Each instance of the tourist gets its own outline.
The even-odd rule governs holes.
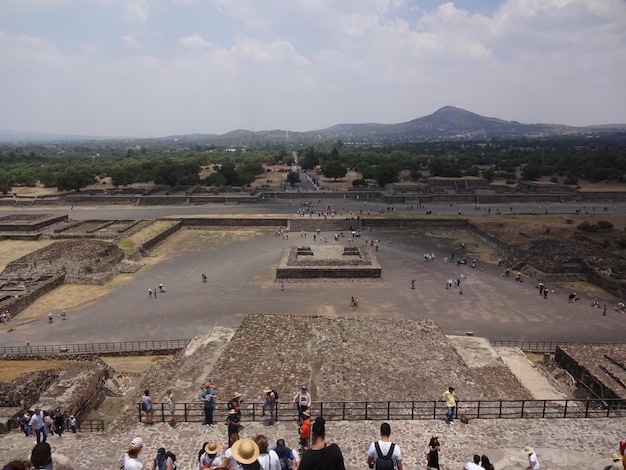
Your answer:
[[[231,452],[234,458],[241,466],[245,470],[263,470],[258,460],[260,452],[258,445],[251,439],[246,438],[238,440],[234,443],[231,449]]]
[[[485,469],[486,470],[495,470],[495,468],[493,464],[492,464],[487,456],[483,454],[481,457],[481,467]]]
[[[270,418],[269,423],[273,424],[275,417],[275,410],[277,395],[276,391],[269,387],[265,387],[263,391],[265,395],[265,400],[262,406],[262,411],[260,416],[261,418],[266,416],[266,409],[269,409]]]
[[[624,467],[622,463],[622,459],[619,454],[615,453],[613,453],[611,457],[612,461],[612,463],[604,467],[604,470],[624,470]]]
[[[208,382],[204,386],[204,390],[202,391],[200,399],[203,403],[203,407],[205,418],[205,425],[210,426],[214,424],[213,420],[213,416],[217,394],[213,388]]]
[[[48,434],[48,430],[44,421],[44,412],[37,406],[30,418],[29,423],[32,433],[36,435],[37,444],[46,442]]]
[[[528,446],[526,446],[523,450],[525,454],[527,454],[529,463],[525,470],[538,470],[540,469],[540,465],[537,456],[532,447]]]
[[[218,465],[219,467],[222,463],[221,457],[218,454],[221,449],[221,445],[217,442],[208,442],[204,447],[204,451],[200,457],[195,470],[214,470]]]
[[[148,298],[151,299],[152,299],[152,289],[150,288],[148,288]]]
[[[157,455],[154,460],[152,470],[173,470],[174,463],[171,457],[166,454],[165,448],[161,447],[157,450]]]
[[[70,461],[66,456],[59,454],[53,454],[50,445],[42,442],[37,444],[32,450],[30,459],[32,464],[35,469],[53,470],[73,470],[73,466]]]
[[[239,464],[235,459],[232,454],[232,445],[239,440],[240,437],[238,433],[234,433],[229,437],[233,444],[229,444],[229,448],[227,448],[222,459],[222,463],[219,466],[215,467],[216,470],[235,469],[239,468]]]
[[[377,459],[389,456],[394,463],[394,467],[398,470],[403,470],[401,451],[400,447],[396,444],[390,441],[390,437],[391,431],[389,423],[383,422],[380,427],[380,440],[371,443],[367,452],[367,463],[370,468],[374,468],[374,465]]]
[[[123,470],[143,470],[144,466],[142,461],[139,455],[144,446],[143,438],[139,437],[132,438],[132,440],[124,457],[124,461]]]
[[[230,409],[228,415],[224,424],[227,426],[228,443],[229,447],[234,443],[233,436],[239,433],[240,417],[235,409]]]
[[[155,411],[154,406],[155,403],[150,396],[149,390],[146,389],[142,398],[142,409],[146,414],[146,424],[151,425],[153,424],[153,420]]]
[[[54,419],[53,417],[54,423],[54,433],[58,434],[60,438],[61,437],[65,429],[65,416],[63,412],[61,412],[60,408],[55,409]]]
[[[76,427],[77,421],[74,415],[71,415],[68,421],[69,425],[69,427],[72,433],[76,433],[77,432],[77,428]]]
[[[300,452],[302,452],[308,448],[311,427],[310,412],[311,411],[307,410],[302,413],[303,415],[303,421],[299,428],[300,446]]]
[[[254,441],[257,445],[259,449],[259,455],[257,459],[263,469],[269,470],[270,469],[281,469],[281,463],[277,453],[273,450],[269,448],[269,444],[266,436],[262,435],[257,435],[254,439]]]
[[[240,392],[236,392],[233,394],[233,398],[229,401],[228,405],[228,409],[234,409],[239,417],[240,419],[241,417],[241,404],[243,401],[241,397],[242,396]]]
[[[167,390],[167,397],[166,401],[170,415],[171,419],[170,424],[173,427],[177,426],[176,425],[176,421],[175,408],[176,408],[174,395],[173,394],[171,390]]]
[[[277,446],[272,447],[272,451],[276,452],[281,464],[280,469],[283,470],[297,470],[299,465],[299,461],[298,454],[287,445],[285,443],[284,439],[278,439],[276,445]]]
[[[298,418],[299,422],[304,420],[303,416],[303,412],[309,409],[311,402],[311,396],[307,390],[307,385],[302,385],[299,390],[294,397],[293,402],[296,406],[298,410]]]
[[[450,386],[447,391],[444,392],[439,400],[440,401],[445,401],[447,408],[446,416],[445,420],[447,424],[452,425],[453,423],[454,413],[455,413],[458,401],[460,401],[454,392],[455,388]]]
[[[433,469],[440,470],[439,459],[439,454],[441,447],[437,434],[433,434],[429,442],[428,447],[426,454],[427,463],[427,467]]]
[[[481,459],[480,456],[475,454],[473,457],[473,461],[468,461],[464,467],[464,470],[483,470],[480,464]]]
[[[310,448],[303,454],[300,463],[299,470],[345,470],[345,466],[342,453],[337,444],[329,444],[325,442],[325,419],[319,416],[312,425],[312,440]]]

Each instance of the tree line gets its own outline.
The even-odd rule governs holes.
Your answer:
[[[151,183],[170,186],[188,185],[225,186],[248,186],[264,171],[263,164],[294,165],[293,151],[297,156],[298,166],[309,171],[318,171],[328,178],[343,179],[350,169],[361,176],[352,183],[356,186],[383,185],[398,181],[402,171],[412,181],[420,181],[426,176],[456,177],[475,176],[491,181],[498,179],[514,182],[519,178],[532,181],[546,176],[555,182],[575,185],[579,180],[626,182],[626,132],[595,137],[567,137],[539,140],[473,141],[358,144],[338,142],[292,148],[285,145],[277,147],[264,145],[228,148],[182,141],[166,143],[160,141],[146,142],[104,141],[100,142],[6,145],[0,145],[0,192],[7,194],[14,186],[33,186],[38,183],[62,191],[79,190],[108,177],[114,186],[124,187],[136,183]],[[298,173],[287,174],[288,181],[295,185],[299,179]]]

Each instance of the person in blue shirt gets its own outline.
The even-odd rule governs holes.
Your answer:
[[[299,464],[299,460],[296,452],[295,452],[286,445],[284,439],[278,439],[276,445],[270,450],[274,450],[277,454],[279,458],[281,465],[281,470],[296,470]]]

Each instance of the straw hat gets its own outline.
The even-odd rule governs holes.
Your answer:
[[[253,440],[248,438],[244,438],[237,441],[233,444],[231,448],[231,452],[236,461],[242,464],[250,464],[256,461],[259,455],[260,451],[258,445]]]
[[[241,397],[241,393],[240,392],[236,392],[233,394],[233,398],[239,398]]]
[[[616,461],[620,460],[620,456],[616,453],[613,453],[611,457],[612,459],[612,460]]]
[[[219,453],[221,449],[221,444],[217,442],[210,442],[205,445],[204,449],[207,454],[211,455]]]
[[[306,410],[302,412],[303,415],[309,417],[310,417],[310,413],[311,414],[309,410]]]
[[[523,450],[526,454],[530,454],[534,453],[534,449],[532,447],[528,446],[525,446]]]
[[[265,387],[263,391],[263,393],[269,393],[271,392],[271,388],[267,387]]]

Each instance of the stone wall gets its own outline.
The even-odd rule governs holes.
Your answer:
[[[183,227],[223,227],[227,228],[244,226],[257,227],[271,227],[286,226],[289,222],[288,218],[210,218],[184,218],[180,220]]]
[[[51,291],[63,284],[65,280],[65,272],[54,274],[48,279],[39,283],[34,290],[28,290],[27,294],[18,298],[13,298],[0,302],[0,308],[7,308],[13,318],[36,300]]]
[[[178,223],[158,234],[151,239],[143,243],[140,249],[146,251],[151,249],[160,243],[168,237],[180,229],[183,223],[179,221]]]

